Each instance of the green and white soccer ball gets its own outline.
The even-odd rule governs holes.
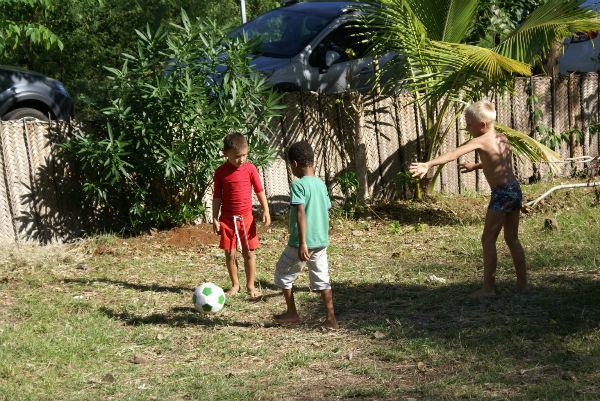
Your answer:
[[[193,299],[194,306],[196,310],[205,312],[214,313],[219,311],[223,308],[225,301],[225,295],[223,289],[216,285],[210,282],[208,282],[197,287],[194,292]]]

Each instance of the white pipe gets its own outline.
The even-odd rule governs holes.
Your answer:
[[[241,12],[242,25],[246,23],[246,11],[245,0],[240,0]]]
[[[534,206],[541,200],[556,190],[561,189],[567,188],[586,187],[591,187],[600,186],[600,182],[595,182],[591,183],[569,184],[559,185],[552,188],[542,195],[536,199],[532,201],[526,203],[525,206],[529,206],[533,207]]]

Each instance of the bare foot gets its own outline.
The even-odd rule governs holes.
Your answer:
[[[295,323],[299,322],[299,316],[296,314],[292,314],[288,312],[287,312],[277,315],[273,315],[273,320],[277,323]]]
[[[258,299],[258,298],[263,295],[257,290],[253,287],[247,287],[247,289],[249,293],[251,299]]]
[[[513,286],[511,290],[514,292],[523,293],[527,293],[531,292],[531,288],[526,284],[524,285],[517,285]]]
[[[336,320],[331,321],[327,320],[325,320],[325,321],[321,326],[322,329],[327,330],[337,330],[339,329],[339,325]]]
[[[495,296],[496,294],[494,290],[490,290],[482,288],[468,295],[467,294],[467,298],[471,298],[490,297]]]
[[[225,293],[227,297],[229,297],[238,294],[240,290],[240,287],[238,286],[234,286]]]

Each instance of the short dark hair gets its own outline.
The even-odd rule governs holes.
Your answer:
[[[248,147],[248,143],[245,137],[238,133],[231,133],[226,136],[223,141],[224,145],[223,150],[226,152],[232,149],[238,151],[244,149]]]
[[[314,152],[311,146],[308,142],[304,141],[300,141],[295,143],[288,148],[287,157],[288,161],[296,161],[300,167],[306,167],[313,166],[314,160]]]

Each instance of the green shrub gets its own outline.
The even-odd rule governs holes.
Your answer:
[[[145,33],[136,31],[139,37],[135,54],[124,54],[125,61],[120,69],[107,67],[112,83],[110,106],[104,110],[109,122],[105,129],[78,133],[65,147],[74,154],[82,177],[84,191],[92,200],[109,208],[111,212],[135,231],[156,227],[168,227],[197,219],[204,211],[202,199],[211,185],[213,172],[222,162],[222,140],[229,132],[240,132],[248,138],[250,160],[258,166],[267,165],[274,154],[269,145],[270,120],[283,106],[279,105],[280,96],[276,95],[266,83],[250,69],[251,55],[257,43],[241,37],[231,38],[214,23],[190,20],[182,9],[182,24],[159,28],[153,35],[148,28]]]
[[[352,218],[359,214],[364,212],[364,206],[359,201],[356,192],[358,190],[359,184],[356,172],[352,171],[344,171],[335,178],[335,182],[340,185],[340,189],[344,197],[344,201],[341,207],[341,213],[347,218]]]

